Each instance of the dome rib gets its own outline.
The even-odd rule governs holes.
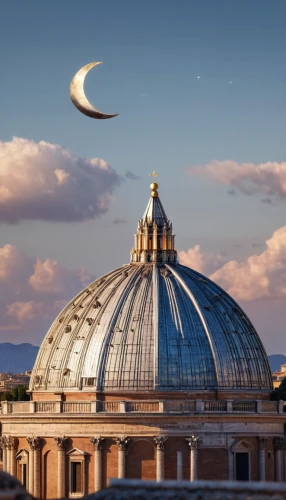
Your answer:
[[[215,368],[216,376],[216,385],[218,385],[219,376],[218,371],[218,367],[217,358],[218,356],[214,345],[212,339],[211,334],[209,330],[203,314],[194,296],[189,288],[181,276],[177,273],[173,267],[166,265],[166,267],[176,278],[183,288],[193,304],[201,320],[202,324],[204,328],[205,334],[208,340],[212,354]]]
[[[154,368],[154,379],[153,386],[154,390],[159,389],[159,365],[158,367],[159,359],[158,355],[159,353],[159,347],[158,343],[159,335],[159,318],[158,314],[159,308],[159,296],[158,273],[158,268],[153,264],[152,278],[153,284],[153,319],[154,341],[154,358],[153,362]]]
[[[214,333],[213,337],[216,344],[219,357],[219,363],[221,376],[220,385],[226,387],[231,384],[234,387],[244,387],[249,389],[253,388],[257,389],[261,388],[267,384],[272,389],[272,382],[271,373],[266,353],[262,343],[256,331],[248,318],[238,304],[221,288],[213,282],[199,273],[187,267],[179,265],[180,271],[184,274],[186,282],[191,286],[196,296],[198,301],[202,303],[202,307],[206,306],[212,308],[209,312],[207,321],[210,329]],[[225,364],[225,358],[228,358],[229,362]]]
[[[108,289],[113,285],[114,281],[120,279],[119,283],[123,282],[125,278],[121,278],[122,272],[122,268],[117,269],[105,277],[105,283],[102,288],[99,292],[99,297],[101,298],[102,293]],[[87,344],[81,356],[82,368],[84,371],[84,366],[89,349],[93,350],[93,346],[91,346],[92,340],[94,336],[96,326],[93,326],[90,331],[86,344]],[[102,353],[102,349],[106,347],[108,340],[107,336],[104,336],[104,345],[102,345],[98,358],[96,366],[94,370],[96,381],[96,387],[100,386],[100,379],[98,371],[98,366],[100,365],[100,361]],[[108,300],[100,306],[99,312],[94,323],[99,323],[103,314],[105,309],[108,308],[113,298],[113,294],[109,294]],[[91,305],[93,302],[93,300],[87,311],[86,316],[89,315],[90,316]],[[90,368],[93,366],[94,360],[91,360],[92,364]],[[78,382],[80,386],[80,379]],[[98,301],[98,295],[97,298]]]
[[[114,330],[117,325],[119,313],[129,294],[133,287],[133,285],[137,278],[140,273],[140,269],[137,269],[137,273],[132,274],[127,286],[125,286],[121,294],[109,321],[107,329],[108,331],[106,335],[102,344],[101,350],[98,363],[97,380],[97,390],[101,391],[105,384],[105,379],[107,360],[111,346],[111,341],[113,336]]]

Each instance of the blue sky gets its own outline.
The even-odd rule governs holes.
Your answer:
[[[128,261],[137,221],[144,211],[149,195],[149,173],[155,169],[159,172],[160,195],[168,215],[174,224],[178,250],[185,250],[199,243],[204,252],[227,254],[229,259],[243,260],[250,255],[263,251],[265,240],[270,238],[274,230],[285,225],[285,201],[275,205],[261,204],[259,196],[230,195],[226,186],[211,179],[189,176],[185,171],[190,166],[207,164],[213,160],[260,163],[281,162],[285,159],[286,66],[285,61],[286,42],[285,29],[286,3],[282,0],[234,0],[122,1],[112,0],[75,2],[37,1],[16,2],[12,0],[1,5],[0,35],[1,79],[0,112],[0,141],[8,142],[15,136],[38,142],[42,140],[61,145],[84,158],[102,157],[122,176],[128,169],[141,178],[135,181],[126,180],[114,191],[114,199],[105,215],[82,223],[23,221],[18,224],[1,224],[0,247],[8,243],[15,245],[28,255],[54,259],[71,270],[82,264],[90,274],[97,276]],[[102,111],[121,114],[116,119],[102,121],[92,120],[80,114],[69,100],[69,83],[74,73],[82,66],[92,61],[104,61],[103,65],[92,70],[86,80],[86,93],[91,102]],[[112,224],[115,218],[126,220],[125,224]],[[276,334],[282,339],[280,326]]]

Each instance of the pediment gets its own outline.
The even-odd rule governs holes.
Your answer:
[[[234,442],[231,448],[232,451],[235,452],[249,452],[252,450],[252,446],[246,441],[244,440],[241,440]]]
[[[88,454],[88,453],[84,451],[77,448],[74,448],[68,452],[67,453],[66,455],[70,457],[77,456],[84,456]]]
[[[16,456],[16,460],[17,459],[24,457],[28,457],[29,456],[29,452],[25,449],[21,449],[17,452]]]

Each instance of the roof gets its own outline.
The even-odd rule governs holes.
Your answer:
[[[150,197],[150,198],[143,216],[143,223],[146,219],[149,224],[150,224],[155,222],[158,226],[159,227],[163,227],[164,225],[168,226],[169,221],[167,217],[162,204],[159,197]]]

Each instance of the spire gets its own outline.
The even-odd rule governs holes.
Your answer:
[[[151,196],[143,216],[143,221],[147,221],[150,224],[155,222],[159,228],[169,224],[169,220],[168,220],[165,212],[159,197],[158,190],[158,184],[154,181],[150,186],[151,192]],[[153,174],[149,174],[152,176],[159,176],[154,170]]]
[[[145,263],[149,262],[168,263],[175,264],[177,260],[177,253],[174,247],[174,237],[172,233],[172,225],[168,219],[158,194],[158,185],[156,181],[158,175],[155,170],[150,176],[154,177],[155,182],[152,182],[150,186],[151,190],[151,195],[142,219],[138,223],[137,233],[135,235],[135,247],[131,252],[131,263]]]

